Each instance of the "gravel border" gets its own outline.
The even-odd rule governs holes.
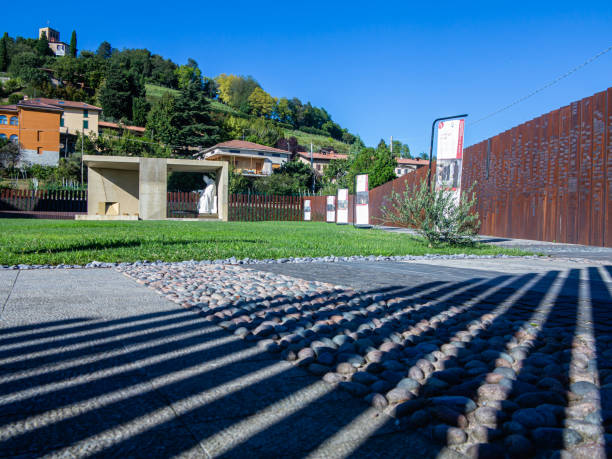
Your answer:
[[[22,270],[45,269],[79,269],[106,268],[151,265],[159,266],[180,264],[187,265],[243,265],[297,263],[323,263],[346,262],[406,261],[425,260],[483,259],[540,259],[539,255],[514,256],[502,254],[498,255],[483,255],[461,254],[446,255],[442,254],[427,254],[419,256],[408,255],[404,256],[357,256],[339,257],[332,255],[324,257],[307,257],[271,259],[253,259],[249,258],[239,259],[233,257],[224,259],[196,261],[192,260],[177,262],[166,262],[159,260],[154,262],[145,260],[132,262],[105,262],[93,261],[84,265],[72,264],[64,264],[54,265],[46,264],[40,265],[36,264],[0,265],[0,270]]]

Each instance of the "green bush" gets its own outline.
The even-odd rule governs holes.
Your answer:
[[[401,194],[393,191],[390,199],[389,206],[384,205],[382,209],[384,220],[390,222],[414,228],[421,235],[428,240],[431,246],[446,243],[453,245],[473,245],[476,241],[476,236],[480,227],[479,214],[473,210],[477,203],[477,199],[473,191],[474,184],[466,191],[462,192],[458,203],[454,194],[449,190],[441,189],[433,192],[424,179],[419,186],[412,190],[407,186],[405,191]]]

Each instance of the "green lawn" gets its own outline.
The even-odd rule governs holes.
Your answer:
[[[338,256],[361,255],[421,255],[427,253],[444,253],[505,254],[521,255],[525,252],[482,245],[469,248],[439,247],[432,250],[423,240],[404,234],[396,234],[375,230],[360,230],[353,227],[311,222],[188,222],[166,221],[112,222],[8,219],[0,219],[0,264],[84,264],[91,261],[119,262],[142,260],[154,261],[158,260],[171,261],[216,259],[234,256],[238,258],[273,258],[334,255]]]

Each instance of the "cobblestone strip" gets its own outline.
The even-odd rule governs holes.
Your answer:
[[[229,265],[164,264],[120,267],[121,272],[154,289],[179,305],[199,308],[206,320],[301,366],[332,385],[364,399],[373,406],[396,417],[398,428],[420,429],[430,437],[470,457],[492,457],[566,454],[593,459],[610,455],[612,426],[612,309],[598,309],[599,331],[595,337],[590,327],[594,317],[581,298],[579,277],[571,276],[556,284],[557,272],[508,276],[459,282],[432,283],[410,288],[377,288],[358,290]],[[366,430],[374,432],[379,425]]]

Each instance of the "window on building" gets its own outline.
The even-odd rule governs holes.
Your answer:
[[[7,117],[4,115],[0,115],[0,125],[6,125],[7,123]]]
[[[19,123],[18,118],[19,117],[14,116],[10,118],[10,125],[14,126],[18,126]]]
[[[17,143],[18,141],[18,136],[16,135],[11,135],[9,138],[10,141],[14,143]]]
[[[84,109],[83,112],[83,116],[84,118],[88,118],[88,109]]]
[[[88,120],[84,120],[83,123],[83,129],[88,129]]]
[[[60,127],[64,127],[64,117],[61,117],[60,120]]]
[[[7,138],[6,134],[0,133],[0,139],[6,140]]]

